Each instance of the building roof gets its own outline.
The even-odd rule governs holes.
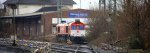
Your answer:
[[[10,4],[27,4],[40,5],[44,4],[47,5],[57,5],[57,0],[8,0],[4,2],[5,5]],[[72,0],[62,0],[62,4],[65,5],[70,5],[77,4]],[[60,1],[61,0],[59,0],[59,1]]]
[[[33,16],[37,15],[35,16],[39,15],[43,15],[43,12],[38,12],[40,13],[35,13],[23,14],[15,15],[14,17],[18,18],[31,16]],[[7,18],[12,18],[14,16],[12,15],[10,16],[1,16],[0,19]],[[44,12],[47,13],[53,13],[58,11],[51,11],[49,12]]]
[[[36,11],[37,12],[44,12],[53,11],[57,11],[57,6],[52,6],[54,7],[44,7]]]

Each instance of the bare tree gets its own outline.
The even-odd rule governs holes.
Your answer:
[[[126,41],[124,42],[129,43],[130,47],[130,48],[137,49],[137,48],[142,49],[146,49],[146,50],[150,49],[150,44],[149,40],[150,40],[148,37],[149,37],[150,27],[150,14],[149,16],[150,12],[150,1],[148,0],[122,0],[121,2],[122,7],[119,11],[115,10],[114,11],[115,14],[111,14],[111,15],[115,15],[117,19],[113,20],[114,22],[115,20],[115,31],[112,32],[116,32],[119,37],[117,37],[121,39],[119,40],[118,38],[118,41]],[[103,10],[97,10],[96,12],[94,11],[90,16],[92,17],[89,24],[90,24],[89,34],[88,35],[92,37],[91,40],[98,39],[96,38],[100,38],[104,35],[103,33],[110,29],[108,26],[109,24],[107,23],[106,18],[111,16],[107,16],[111,13],[107,14],[109,12],[103,13]],[[111,37],[112,36],[107,36],[107,38]],[[117,1],[115,0],[114,0],[115,2]],[[103,15],[104,13],[105,15],[105,16]],[[109,25],[111,26],[112,26],[114,25]],[[93,18],[94,18],[96,19],[92,19]],[[128,39],[129,37],[129,41]],[[104,40],[103,38],[102,40]],[[106,42],[105,40],[104,42]]]
[[[124,0],[123,6],[121,7],[123,7],[122,10],[124,11],[120,11],[119,14],[119,19],[117,19],[121,21],[117,21],[121,26],[122,24],[121,29],[123,30],[119,32],[123,33],[123,35],[128,37],[129,39],[129,45],[131,49],[145,49],[143,50],[147,49],[146,50],[150,48],[150,42],[147,40],[150,40],[148,37],[149,37],[150,27],[149,23],[150,21],[150,14],[149,16],[150,10],[149,12],[150,8],[150,4],[149,6],[150,1],[148,0]]]
[[[99,5],[99,10],[92,10],[94,11],[90,14],[89,18],[90,16],[89,21],[90,19],[89,23],[90,29],[89,27],[88,34],[88,40],[90,40],[94,45],[94,41],[96,45],[100,45],[100,43],[102,43],[113,44],[116,40],[117,42],[116,37],[118,35],[114,34],[116,33],[116,27],[115,29],[116,25],[115,27],[116,22],[114,21],[117,21],[113,18],[117,18],[113,15],[116,15],[116,10],[117,12],[116,8],[116,4],[113,5],[115,6],[111,5],[113,1],[116,3],[116,0],[115,1],[113,0],[109,0],[109,3],[111,4],[107,5],[105,0],[101,1],[98,2],[100,2]],[[102,3],[104,6],[101,6]],[[112,11],[113,10],[115,11]]]

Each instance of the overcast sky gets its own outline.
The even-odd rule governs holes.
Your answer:
[[[99,0],[81,0],[81,8],[85,9],[89,9],[90,6],[96,6],[97,5]],[[74,5],[74,8],[80,8],[80,0],[73,0],[78,4]]]
[[[7,0],[0,0],[0,3],[2,3]]]
[[[81,0],[81,8],[85,9],[89,9],[89,6],[92,6],[95,5],[93,6],[97,5],[98,1],[99,0]],[[78,4],[74,5],[73,9],[74,8],[77,9],[75,8],[80,8],[80,0],[73,0]],[[0,0],[0,3],[2,3],[7,0]]]

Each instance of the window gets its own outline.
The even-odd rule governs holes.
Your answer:
[[[71,26],[72,30],[76,30],[77,27],[75,26]]]
[[[79,28],[79,30],[84,30],[84,26],[78,26]]]
[[[60,27],[58,27],[58,33],[60,33]]]
[[[66,33],[68,33],[68,26],[66,26]]]

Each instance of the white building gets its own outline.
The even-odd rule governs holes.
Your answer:
[[[6,7],[6,11],[7,15],[12,15],[12,12],[11,5],[16,5],[17,7],[17,9],[15,9],[16,14],[15,12],[16,15],[21,14],[33,13],[40,12],[56,11],[57,11],[57,6],[60,6],[60,3],[62,4],[62,9],[65,10],[72,9],[73,8],[73,4],[76,4],[73,0],[58,0],[59,1],[57,4],[57,0],[7,0],[7,1],[4,2],[4,6]],[[63,2],[59,2],[61,1]]]

